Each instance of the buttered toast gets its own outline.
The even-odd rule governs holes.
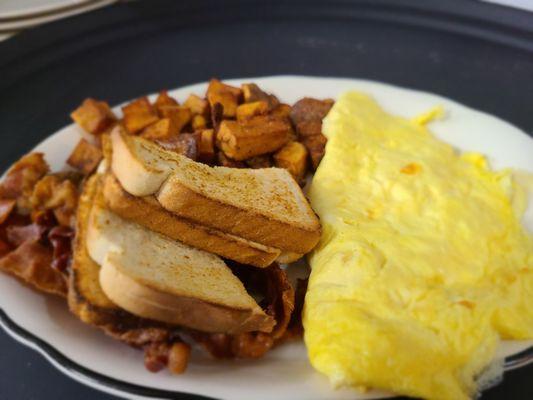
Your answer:
[[[154,195],[163,208],[181,217],[202,225],[286,252],[305,254],[315,246],[320,237],[320,224],[297,183],[287,171],[279,168],[252,169],[238,169],[222,167],[212,167],[193,161],[182,155],[163,149],[159,146],[143,138],[130,136],[125,133],[122,127],[118,126],[111,133],[112,151],[111,170],[125,190],[132,195],[141,197]]]

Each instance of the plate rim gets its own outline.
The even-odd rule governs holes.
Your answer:
[[[193,393],[174,390],[169,390],[135,384],[97,372],[71,359],[45,340],[16,323],[0,305],[0,328],[18,342],[41,354],[52,366],[68,377],[80,383],[96,389],[116,396],[143,399],[180,399],[203,400],[221,400],[216,398]],[[436,93],[375,80],[361,78],[284,74],[252,77],[241,77],[225,79],[229,83],[249,79],[254,81],[268,79],[284,78],[293,79],[315,79],[347,81],[361,81],[425,95],[430,95],[448,101],[465,108],[470,112],[480,113],[485,117],[490,117],[506,124],[532,139],[533,137],[511,122],[497,116],[462,103],[452,98]],[[506,357],[505,356],[503,368],[505,372],[524,367],[533,363],[533,345],[517,353]],[[28,151],[32,151],[58,133],[75,124],[68,124],[47,136]],[[189,83],[179,87],[168,90],[170,91],[181,90],[207,84],[207,81]],[[112,106],[114,110],[128,101],[126,101]],[[146,96],[155,96],[157,92],[146,93]],[[397,396],[379,399],[398,398]]]
[[[42,16],[47,14],[58,13],[62,11],[72,9],[88,3],[96,1],[97,0],[64,0],[59,3],[55,5],[51,4],[44,4],[24,9],[23,11],[0,12],[0,21],[11,20],[17,20]]]

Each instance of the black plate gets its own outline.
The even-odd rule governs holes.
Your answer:
[[[4,169],[39,141],[69,123],[68,113],[86,96],[106,99],[113,104],[163,88],[173,88],[215,77],[223,78],[287,74],[367,78],[437,93],[506,119],[528,132],[533,132],[533,14],[467,0],[429,1],[386,0],[360,1],[182,1],[151,0],[121,4],[30,30],[0,44],[0,138],[2,142],[0,167]],[[0,398],[55,398],[61,393],[60,398],[95,398],[95,393],[49,371],[52,367],[11,367],[22,355],[37,365],[43,364],[39,358],[18,346],[3,346],[0,359]],[[59,362],[82,373],[89,373],[93,379],[128,391],[177,398],[189,398],[178,394],[161,393],[109,380],[72,363],[34,336],[4,318],[3,322],[16,333],[35,343]],[[533,384],[527,380],[533,369],[529,367],[510,375],[500,387],[487,392],[484,398],[533,398]],[[45,386],[26,384],[49,379]]]

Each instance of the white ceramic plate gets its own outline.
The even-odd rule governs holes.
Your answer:
[[[0,20],[0,31],[5,31],[25,29],[46,23],[65,18],[97,9],[112,4],[118,0],[94,0],[92,1],[85,1],[77,6],[61,9],[51,13],[33,15],[25,18],[17,19]]]
[[[191,393],[221,399],[278,399],[305,400],[334,399],[365,399],[388,397],[387,393],[372,391],[362,394],[350,389],[332,390],[326,378],[313,371],[307,360],[305,349],[301,342],[285,344],[267,354],[263,359],[254,361],[213,361],[195,348],[187,373],[181,376],[172,376],[166,370],[153,375],[144,369],[142,353],[110,339],[96,329],[84,325],[68,312],[66,305],[60,300],[41,295],[21,285],[13,278],[0,273],[0,321],[3,327],[17,339],[41,352],[55,366],[76,380],[107,392],[132,398],[174,398],[180,393]],[[448,119],[431,124],[431,129],[442,139],[462,150],[475,150],[485,153],[496,168],[512,167],[533,172],[533,139],[512,125],[489,115],[471,109],[450,100],[435,95],[368,81],[306,77],[285,76],[227,81],[234,84],[253,81],[261,87],[278,95],[283,102],[292,103],[305,96],[321,98],[335,98],[344,91],[354,89],[372,94],[387,111],[409,118],[438,105],[443,105],[448,113]],[[71,125],[52,135],[34,149],[45,153],[53,169],[63,168],[65,159],[79,139],[80,129]],[[506,369],[515,368],[532,361],[530,351],[523,352],[533,345],[533,341],[518,342],[502,342],[497,358],[507,357]],[[183,101],[190,92],[204,94],[207,84],[198,84],[172,91],[172,95]],[[531,200],[525,222],[533,231],[533,200]]]

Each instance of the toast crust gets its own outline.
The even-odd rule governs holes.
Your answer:
[[[195,298],[171,295],[157,290],[137,281],[121,271],[120,267],[116,267],[112,252],[106,258],[100,271],[100,282],[105,293],[114,302],[132,314],[174,325],[178,325],[206,332],[220,332],[234,334],[242,333],[256,330],[266,332],[272,331],[275,321],[263,312],[259,307],[249,310],[240,310],[209,303]]]
[[[160,204],[166,209],[182,217],[207,226],[225,231],[238,236],[289,252],[303,254],[312,250],[320,240],[321,228],[309,230],[282,222],[254,212],[250,210],[240,208],[200,194],[184,185],[175,176],[170,176],[159,192],[156,197]]]
[[[248,264],[258,267],[266,267],[276,260],[280,255],[280,250],[249,241],[214,229],[203,226],[179,217],[163,208],[154,197],[139,197],[133,196],[124,190],[116,178],[108,173],[104,178],[103,193],[106,205],[110,210],[123,218],[130,220],[173,239],[178,240],[186,244],[244,264]]]
[[[99,282],[99,276],[100,266],[91,259],[85,247],[86,237],[86,229],[92,202],[93,202],[99,182],[99,177],[93,174],[84,184],[77,211],[76,234],[73,245],[73,259],[71,267],[71,272],[68,282],[68,294],[67,298],[70,311],[78,317],[82,322],[109,330],[116,331],[116,326],[120,325],[125,329],[129,327],[137,327],[143,324],[137,317],[121,309],[110,300],[101,289]]]

